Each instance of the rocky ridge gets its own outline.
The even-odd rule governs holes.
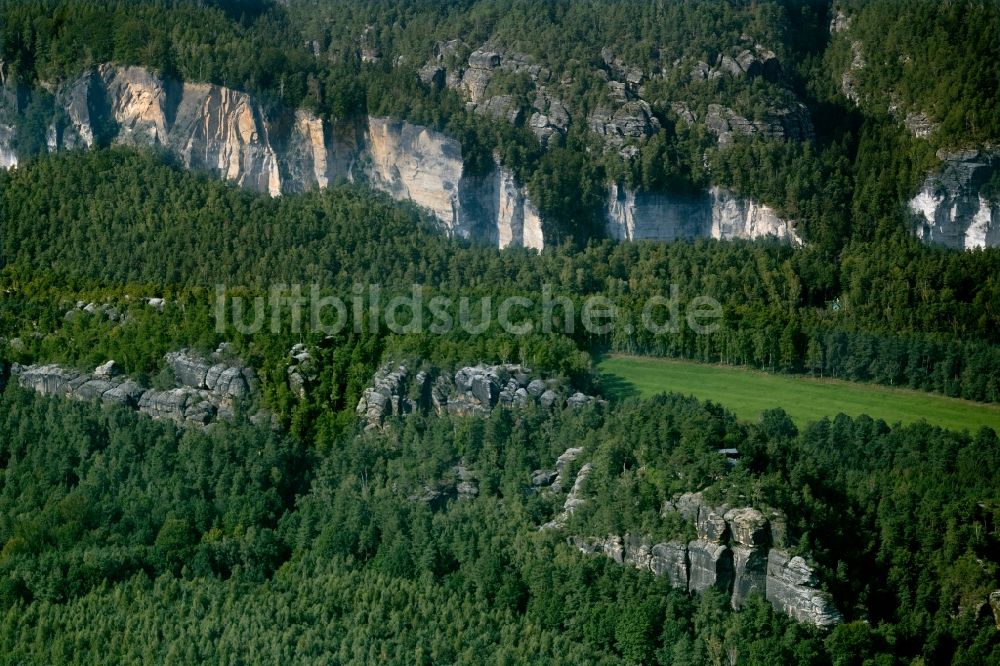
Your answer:
[[[666,505],[664,511],[678,514],[694,526],[697,538],[689,541],[673,540],[654,544],[648,539],[636,534],[614,535],[603,538],[568,537],[569,543],[586,554],[601,554],[621,565],[649,571],[658,576],[665,575],[673,588],[696,592],[713,588],[730,595],[730,603],[735,610],[741,608],[749,594],[761,594],[777,610],[801,622],[827,628],[843,621],[829,594],[821,590],[813,568],[800,556],[794,556],[787,550],[784,533],[784,516],[774,510],[768,515],[752,507],[711,506],[700,493],[685,493]],[[564,519],[561,524],[554,520],[545,527],[563,527]]]
[[[256,390],[257,382],[253,370],[236,360],[227,360],[225,350],[220,348],[209,361],[186,350],[168,353],[165,359],[177,382],[174,388],[159,390],[142,386],[125,375],[121,367],[112,359],[89,373],[66,368],[55,364],[37,365],[11,365],[10,373],[21,387],[45,395],[51,395],[83,401],[97,401],[133,409],[154,419],[170,420],[182,426],[205,426],[220,419],[232,419],[237,404],[250,399]]]
[[[370,386],[365,389],[356,409],[356,414],[367,422],[366,429],[383,428],[388,417],[403,416],[417,412],[433,412],[437,414],[487,416],[497,407],[513,408],[535,403],[545,408],[567,407],[575,408],[597,401],[594,397],[573,391],[561,381],[532,376],[530,371],[520,365],[510,364],[468,366],[460,368],[453,373],[432,369],[413,373],[407,364],[387,364],[377,371]]]

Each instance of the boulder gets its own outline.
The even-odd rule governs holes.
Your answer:
[[[724,518],[730,529],[733,542],[737,544],[748,547],[756,547],[767,546],[770,541],[769,525],[767,519],[761,511],[750,507],[743,507],[729,510],[724,514]]]
[[[205,360],[189,354],[186,350],[176,352],[171,352],[166,355],[166,362],[173,372],[176,379],[181,385],[196,389],[207,389],[206,379],[210,366]]]
[[[728,533],[728,526],[724,517],[726,507],[713,508],[706,505],[702,505],[699,510],[698,516],[695,526],[697,535],[700,540],[716,543],[722,543],[726,540]]]
[[[184,412],[191,394],[191,388],[176,388],[164,391],[152,390],[144,392],[139,399],[137,407],[139,411],[153,418],[167,419],[179,422],[184,421]]]
[[[527,385],[526,390],[528,394],[536,398],[540,397],[546,390],[546,383],[540,379],[532,379]]]
[[[241,399],[247,397],[250,393],[250,388],[248,383],[241,368],[237,367],[228,367],[219,375],[217,385],[212,389],[214,393],[222,398],[228,398]]]
[[[94,378],[88,380],[78,387],[73,392],[73,397],[80,400],[87,401],[92,401],[101,400],[104,393],[113,388],[113,384],[109,381],[104,379]]]
[[[123,370],[114,360],[110,360],[105,363],[97,367],[93,373],[96,378],[107,379],[119,376],[125,373]]]
[[[550,389],[548,389],[542,393],[539,399],[540,405],[545,408],[551,408],[555,406],[559,406],[561,399],[558,393]]]
[[[500,54],[494,51],[478,49],[471,53],[468,59],[469,66],[473,68],[486,69],[492,69],[500,66],[501,58]]]
[[[690,70],[690,76],[693,81],[704,81],[709,78],[710,68],[707,62],[700,61]]]
[[[116,404],[130,408],[137,408],[140,399],[146,389],[131,380],[126,380],[104,392],[101,397],[104,402],[110,404]]]
[[[576,392],[566,400],[567,406],[571,408],[579,408],[595,402],[595,398],[584,394],[580,392]]]
[[[746,72],[735,59],[727,55],[722,55],[718,64],[718,71],[734,77],[742,77]]]

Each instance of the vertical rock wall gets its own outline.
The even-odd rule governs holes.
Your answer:
[[[709,237],[722,240],[739,238],[748,239],[771,237],[800,244],[801,240],[795,232],[793,223],[779,217],[773,209],[736,196],[733,192],[720,188],[712,188],[705,193],[696,196],[638,192],[612,183],[609,187],[605,217],[607,232],[613,238],[620,240],[637,240],[672,241],[682,238]]]

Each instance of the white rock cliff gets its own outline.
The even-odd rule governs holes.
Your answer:
[[[540,215],[510,172],[498,164],[489,173],[473,176],[466,175],[460,142],[431,129],[385,118],[367,118],[360,126],[349,122],[331,125],[307,111],[280,110],[267,114],[251,95],[213,84],[164,81],[143,68],[102,65],[58,90],[57,99],[65,118],[48,129],[49,150],[71,149],[106,142],[130,145],[164,147],[186,167],[206,171],[244,187],[274,196],[326,186],[337,179],[362,179],[398,199],[410,200],[431,212],[451,235],[494,242],[498,247],[521,246],[542,249],[543,241]],[[19,162],[13,146],[14,127],[0,124],[0,168],[12,168]]]
[[[606,225],[609,236],[619,240],[642,240],[671,241],[681,238],[712,237],[716,239],[755,238],[772,237],[801,244],[801,240],[795,232],[793,223],[779,217],[771,208],[740,198],[729,190],[713,187],[706,194],[695,196],[674,195],[663,193],[643,193],[613,184],[609,188],[606,213]]]

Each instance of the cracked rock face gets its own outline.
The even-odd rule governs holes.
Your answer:
[[[720,146],[732,143],[734,135],[752,136],[757,135],[773,139],[792,139],[800,141],[812,138],[814,131],[807,109],[803,104],[797,103],[787,107],[774,107],[769,109],[761,120],[751,120],[739,115],[730,108],[717,104],[710,104],[704,122],[709,132],[716,135]]]
[[[278,108],[265,111],[265,106],[252,95],[217,85],[163,80],[142,67],[125,67],[103,64],[57,89],[56,100],[67,120],[48,128],[49,151],[88,147],[108,143],[161,147],[176,157],[186,168],[208,172],[246,188],[272,195],[326,187],[338,178],[361,179],[399,199],[407,199],[429,210],[449,234],[494,243],[497,247],[518,246],[543,248],[541,217],[510,170],[500,167],[475,177],[465,177],[461,146],[457,141],[427,128],[382,118],[369,118],[358,122],[326,123],[308,111]],[[14,126],[0,122],[0,169],[16,166],[19,158],[13,148]],[[520,109],[513,100],[496,98],[482,111],[520,123]],[[5,119],[11,105],[4,88],[0,93],[0,120]],[[435,70],[427,75],[437,80],[443,75]]]
[[[922,240],[958,249],[971,249],[1000,246],[1000,193],[989,193],[985,186],[990,179],[996,179],[1000,168],[1000,151],[969,151],[939,152],[938,156],[942,161],[938,170],[928,175],[917,194],[910,200],[908,206],[917,221],[915,233]]]
[[[689,575],[688,590],[692,592],[700,592],[710,588],[715,588],[721,591],[729,591],[734,578],[733,557],[732,553],[728,547],[719,543],[699,539],[688,543]]]
[[[599,108],[592,112],[587,119],[588,127],[596,134],[602,137],[607,145],[614,148],[620,148],[629,140],[638,140],[647,138],[660,130],[661,126],[657,118],[653,114],[649,104],[644,99],[626,102],[616,109]]]
[[[811,567],[800,556],[790,557],[784,550],[772,549],[768,552],[766,591],[768,601],[777,609],[801,622],[813,624],[817,626],[829,626],[842,622],[842,615],[833,607],[830,595],[814,588],[818,581]]]

